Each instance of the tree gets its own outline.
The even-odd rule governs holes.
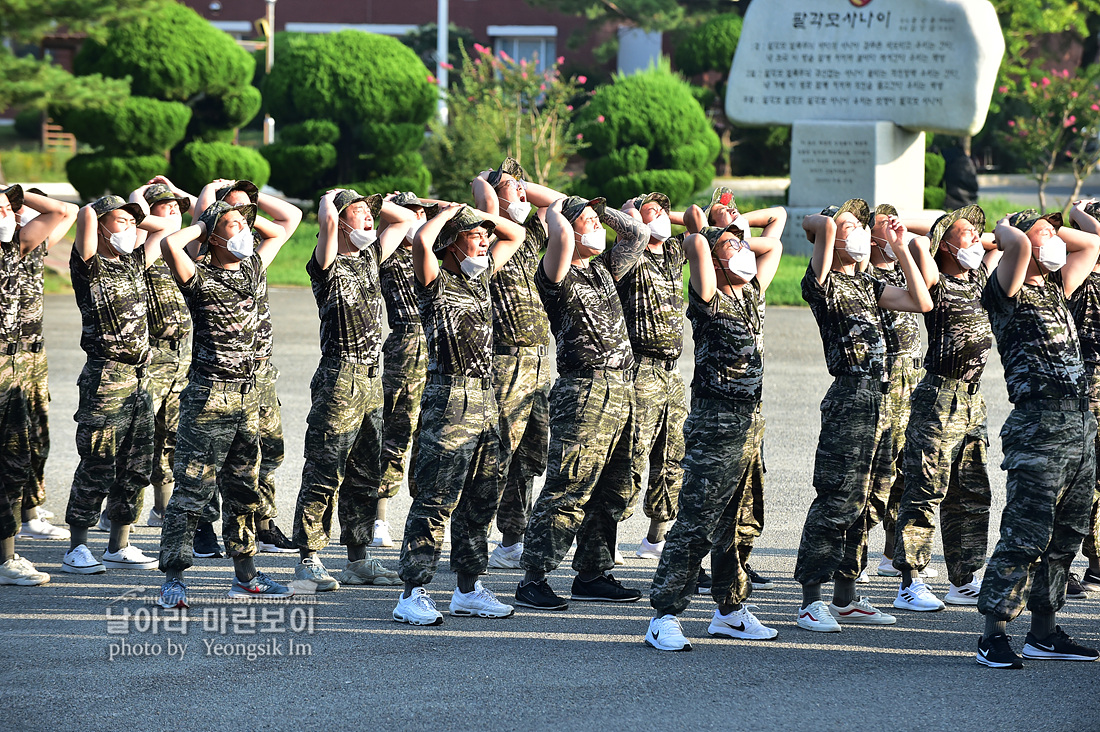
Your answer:
[[[419,26],[414,30],[408,32],[399,39],[414,51],[428,69],[434,69],[436,64],[437,31],[438,25],[433,23]],[[444,61],[454,66],[461,66],[463,62],[463,49],[472,48],[475,41],[474,33],[469,29],[460,27],[452,23],[448,25],[448,56]]]

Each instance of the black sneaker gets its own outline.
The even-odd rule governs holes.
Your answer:
[[[642,597],[639,590],[626,588],[608,572],[588,581],[582,581],[579,576],[574,579],[571,590],[572,599],[580,601],[615,602],[627,603],[637,601]]]
[[[1100,592],[1100,570],[1094,570],[1090,568],[1086,570],[1086,571],[1080,582],[1081,587],[1086,591],[1091,591]]]
[[[976,658],[977,663],[993,668],[1008,669],[1022,669],[1023,665],[1020,657],[1016,655],[1011,646],[1009,637],[1005,634],[999,633],[985,640],[984,636],[979,636]]]
[[[212,523],[203,521],[199,521],[197,529],[194,537],[193,548],[193,555],[197,558],[222,558],[217,537],[214,531]]]
[[[1046,660],[1095,661],[1100,655],[1097,651],[1080,645],[1073,641],[1060,627],[1056,626],[1054,632],[1040,641],[1029,631],[1025,639],[1025,643],[1021,654],[1025,659]]]
[[[568,603],[554,593],[547,581],[543,580],[519,583],[515,595],[515,604],[519,606],[544,610],[564,610],[568,608]]]
[[[289,553],[298,552],[298,547],[291,542],[283,533],[279,527],[273,522],[270,529],[258,531],[256,537],[259,552],[278,553]]]
[[[1072,599],[1081,600],[1088,599],[1088,595],[1083,587],[1077,574],[1070,572],[1068,576],[1066,594],[1066,599]]]
[[[773,589],[776,583],[754,571],[747,563],[744,568],[750,580],[753,589],[758,590]]]
[[[709,594],[712,589],[712,579],[701,566],[697,581],[696,594]]]

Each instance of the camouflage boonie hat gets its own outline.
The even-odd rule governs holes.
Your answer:
[[[718,187],[713,191],[710,203],[705,207],[704,212],[709,216],[710,212],[714,205],[720,205],[728,207],[732,206],[734,210],[740,213],[736,206],[734,192],[731,188],[725,187]]]
[[[499,186],[505,173],[511,175],[514,179],[525,181],[529,180],[527,173],[519,163],[513,157],[507,157],[496,170],[490,172],[487,178],[488,183],[494,188]]]
[[[1064,223],[1062,214],[1057,212],[1041,215],[1034,209],[1027,209],[1010,215],[1008,224],[1026,233],[1039,221],[1045,219],[1056,229],[1061,228]]]
[[[457,214],[445,223],[433,247],[433,251],[438,254],[452,244],[456,239],[459,233],[470,231],[479,227],[485,229],[486,233],[491,236],[496,228],[494,223],[479,216],[479,212],[465,205]]]
[[[233,183],[218,189],[215,193],[216,200],[221,201],[225,199],[228,194],[234,191],[242,191],[246,193],[252,204],[256,204],[258,201],[259,190],[255,184],[247,180],[238,180]]]
[[[964,219],[971,223],[980,235],[985,230],[985,213],[978,205],[969,205],[944,214],[937,219],[930,230],[928,236],[930,243],[930,250],[933,255],[937,252],[945,234],[957,222]]]
[[[635,199],[635,208],[640,212],[643,205],[652,202],[657,202],[666,213],[671,212],[671,208],[670,201],[667,195],[659,192],[652,192]]]
[[[440,211],[440,204],[425,204],[412,192],[401,192],[394,195],[391,202],[399,206],[410,209],[416,207],[424,209],[426,219],[431,219]]]
[[[13,211],[18,212],[22,207],[24,203],[24,192],[21,186],[17,183],[0,190],[0,194],[5,194]]]
[[[381,195],[376,193],[368,196],[363,196],[353,189],[343,189],[335,196],[334,201],[338,214],[342,214],[347,207],[358,202],[366,202],[373,218],[377,219],[381,210],[383,199]]]
[[[252,204],[246,204],[233,206],[224,201],[218,200],[204,210],[198,220],[205,225],[207,238],[214,232],[221,218],[230,211],[240,211],[245,218],[249,228],[253,226],[256,215],[256,207]]]
[[[131,203],[116,195],[109,195],[102,197],[90,204],[91,208],[95,212],[97,219],[110,212],[121,209],[126,211],[135,217],[135,223],[139,224],[143,221],[146,215],[139,204],[135,203]]]
[[[144,191],[143,196],[150,207],[156,204],[167,201],[177,201],[181,213],[186,213],[190,208],[190,200],[185,197],[175,195],[164,183],[159,183],[150,186]]]
[[[1094,201],[1085,205],[1085,212],[1090,216],[1100,221],[1100,201]]]
[[[898,210],[892,204],[878,204],[874,210],[874,217],[872,220],[872,224],[877,220],[877,216],[882,215],[897,218],[899,215]]]
[[[728,233],[732,234],[740,241],[744,241],[745,237],[738,235],[740,229],[735,227],[732,223],[725,227],[715,227],[711,226],[703,227],[699,233],[705,237],[708,241],[712,252],[721,240],[722,235]]]
[[[572,224],[576,221],[585,208],[591,206],[602,219],[606,205],[606,199],[601,197],[591,199],[587,199],[576,196],[569,196],[565,200],[561,208],[562,215]]]
[[[862,199],[848,199],[844,204],[838,207],[834,205],[827,207],[821,211],[821,215],[828,216],[836,220],[838,216],[844,213],[851,213],[855,216],[862,226],[866,227],[871,225],[871,212],[868,204]]]

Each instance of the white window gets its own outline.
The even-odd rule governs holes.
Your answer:
[[[496,26],[490,25],[486,30],[493,39],[494,52],[498,54],[502,51],[516,61],[524,60],[535,65],[536,72],[542,73],[549,69],[556,59],[556,46],[557,26]]]

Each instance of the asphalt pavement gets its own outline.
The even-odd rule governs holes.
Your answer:
[[[780,632],[775,641],[745,642],[712,639],[705,631],[714,603],[700,596],[681,617],[694,653],[660,654],[641,642],[652,612],[647,602],[614,606],[576,602],[563,614],[522,609],[504,621],[446,617],[440,628],[413,628],[390,620],[399,588],[343,588],[330,594],[298,596],[291,605],[225,600],[232,575],[230,560],[201,560],[186,576],[193,600],[189,626],[157,619],[145,601],[161,583],[160,572],[114,570],[92,577],[59,572],[67,541],[19,540],[17,550],[53,577],[41,588],[0,587],[0,729],[345,729],[431,728],[473,730],[739,728],[1043,730],[1098,729],[1100,664],[1030,661],[1023,671],[993,671],[972,660],[982,620],[974,608],[952,608],[931,615],[897,611],[897,625],[818,635],[795,627],[799,588],[792,575],[800,532],[812,495],[812,461],[819,427],[818,404],[829,383],[815,326],[808,309],[769,308],[766,324],[766,527],[751,560],[754,568],[776,580],[777,588],[753,594],[757,617]],[[316,309],[309,290],[271,290],[287,458],[278,474],[278,523],[289,535],[301,470],[308,385],[319,355]],[[47,467],[48,507],[62,518],[77,459],[74,442],[77,375],[85,359],[78,346],[80,321],[72,296],[46,297],[46,338],[50,364],[52,451]],[[990,550],[995,539],[1005,484],[997,433],[1008,411],[1001,368],[994,352],[982,387],[989,404],[990,460],[994,505]],[[619,545],[628,562],[615,573],[628,585],[647,589],[656,563],[632,557],[648,523],[640,511],[620,527]],[[1100,598],[1069,603],[1058,620],[1071,635],[1093,647],[1100,645]],[[875,577],[859,589],[885,610],[896,594],[897,579]],[[444,613],[454,584],[445,549],[439,573],[428,589]],[[262,554],[257,564],[281,581],[291,580],[296,555]],[[484,583],[508,601],[521,573],[493,570]],[[155,555],[160,530],[146,527],[143,519],[132,535],[133,544]],[[410,502],[405,492],[391,503],[391,524],[399,534]],[[572,576],[567,562],[549,577],[556,592],[567,596]],[[948,589],[938,536],[933,565],[941,574],[931,585],[940,596]],[[346,557],[335,543],[321,554],[327,568],[339,570]],[[882,531],[871,534],[872,574],[882,551]],[[1023,619],[1009,626],[1018,651],[1027,629]],[[97,556],[106,548],[106,534],[91,533],[90,547]],[[396,567],[397,548],[374,553]],[[690,341],[680,367],[690,382]]]

